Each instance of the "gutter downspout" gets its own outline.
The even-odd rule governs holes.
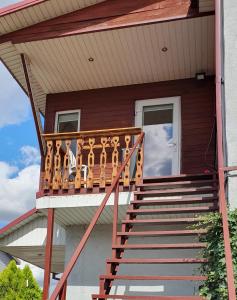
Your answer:
[[[234,275],[233,262],[230,241],[230,236],[228,220],[228,214],[226,197],[225,192],[225,185],[224,162],[223,137],[223,125],[222,96],[222,82],[221,63],[222,59],[221,42],[222,44],[221,35],[221,17],[221,0],[215,0],[215,50],[216,72],[216,108],[217,130],[217,144],[218,166],[219,188],[219,197],[220,211],[222,219],[223,230],[224,244],[225,255],[227,276],[228,296],[229,300],[236,300],[235,282]]]

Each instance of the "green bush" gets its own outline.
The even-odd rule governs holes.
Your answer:
[[[34,278],[29,266],[25,266],[23,270],[17,267],[16,263],[13,259],[4,270],[0,274],[0,300],[40,300],[42,297],[42,293],[40,288],[37,282]]]
[[[209,277],[200,288],[200,295],[205,297],[209,300],[228,300],[227,287],[227,282],[226,269],[222,225],[220,214],[216,213],[212,213],[201,217],[200,222],[193,227],[198,228],[203,227],[207,229],[207,235],[200,236],[200,241],[207,243],[207,247],[202,251],[202,257],[208,259],[208,263],[204,264],[200,268],[202,275]],[[234,269],[235,275],[235,280],[237,284],[237,210],[229,211],[229,217],[228,215],[229,223]]]

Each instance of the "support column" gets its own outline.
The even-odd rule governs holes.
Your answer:
[[[32,89],[29,75],[25,58],[24,54],[21,54],[21,57],[22,65],[25,77],[28,93],[28,94],[30,101],[32,112],[36,129],[39,145],[41,156],[42,158],[44,155],[44,148],[42,140],[41,135],[40,127],[38,121],[36,110],[34,102]]]
[[[67,286],[67,281],[66,281],[60,293],[59,294],[59,300],[66,300]]]
[[[54,220],[54,210],[53,208],[49,208],[48,211],[47,230],[47,236],[45,252],[45,259],[44,276],[43,295],[42,300],[47,300],[49,295],[50,281],[51,270],[52,252],[53,240]]]

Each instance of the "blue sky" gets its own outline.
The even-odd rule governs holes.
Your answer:
[[[36,134],[34,123],[28,98],[0,61],[0,142],[1,140],[0,154],[0,228],[7,224],[7,223],[35,206],[35,193],[38,187],[39,173],[39,163],[40,159]],[[43,279],[43,271],[36,266],[30,265],[35,277],[42,286]],[[12,3],[21,2],[15,0],[0,0],[0,8]],[[26,264],[22,261],[21,268]]]
[[[5,6],[19,2],[22,2],[19,0],[0,0],[0,8]]]
[[[0,194],[0,228],[12,219],[20,215],[35,205],[35,192],[38,182],[39,162],[38,143],[30,106],[28,98],[1,62],[0,65],[0,139],[1,143],[0,152],[0,183],[1,187]],[[14,0],[0,0],[0,8],[20,1]],[[31,182],[32,175],[33,177]]]

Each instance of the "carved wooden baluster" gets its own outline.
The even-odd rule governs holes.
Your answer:
[[[107,159],[106,146],[108,139],[109,138],[103,137],[101,139],[102,150],[100,156],[100,188],[104,188],[106,184],[106,174],[105,174]]]
[[[136,174],[135,179],[136,185],[140,184],[142,180],[143,169],[144,153],[144,144],[142,143],[138,149],[137,151],[136,168]]]
[[[124,172],[124,186],[129,186],[130,182],[130,159],[126,166]],[[126,135],[125,137],[126,149],[125,147],[124,160],[125,160],[129,154],[130,150],[130,147],[131,137],[130,135]]]
[[[84,142],[85,141],[81,138],[79,139],[77,139],[77,146],[76,163],[76,170],[75,185],[75,189],[80,189],[81,187],[81,176],[82,160],[82,149]]]
[[[89,138],[89,146],[90,148],[88,156],[88,171],[87,184],[87,188],[93,188],[93,181],[94,173],[93,175],[94,163],[95,157],[93,149],[94,147],[95,142],[95,138]]]
[[[58,190],[61,186],[62,177],[61,162],[61,155],[60,151],[62,143],[62,141],[61,140],[57,140],[56,143],[56,153],[54,157],[54,171],[53,184],[53,188],[54,190]]]
[[[113,180],[116,176],[118,171],[119,161],[119,153],[118,149],[119,143],[119,136],[114,136],[112,139],[113,152],[112,153],[112,182]]]
[[[69,173],[70,159],[69,154],[70,150],[71,140],[66,140],[65,142],[66,148],[66,152],[64,156],[63,173],[63,189],[69,189]]]
[[[47,152],[45,160],[45,171],[44,180],[44,184],[43,188],[45,189],[49,189],[51,184],[52,176],[53,152],[53,141],[47,141],[46,148],[47,146]]]

